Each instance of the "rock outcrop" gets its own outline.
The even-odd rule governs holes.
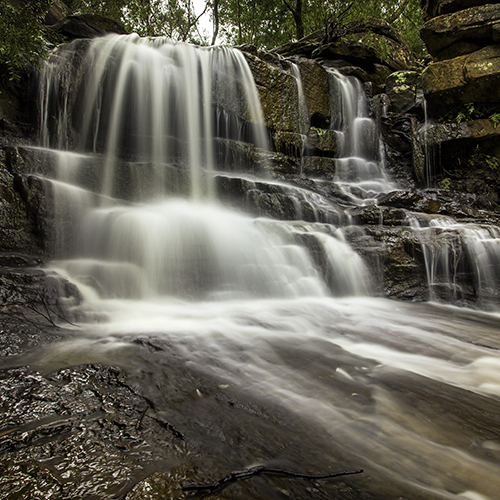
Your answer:
[[[448,188],[471,190],[482,197],[485,206],[495,205],[500,197],[500,186],[497,171],[500,160],[500,150],[498,143],[500,112],[500,3],[493,1],[487,2],[475,0],[435,0],[421,3],[426,21],[421,31],[421,35],[435,61],[424,70],[422,76],[422,86],[433,122],[422,129],[417,136],[427,149],[427,166],[436,178],[441,177]]]
[[[330,25],[326,34],[323,30],[314,33],[297,42],[285,45],[272,51],[288,58],[293,55],[311,58],[321,61],[323,65],[341,69],[343,73],[356,76],[365,82],[371,82],[377,91],[382,91],[387,76],[395,71],[413,69],[417,64],[416,58],[400,35],[387,23],[381,20],[371,18],[363,22],[353,22],[343,26]]]
[[[427,16],[431,18],[422,26],[421,35],[431,55],[437,59],[425,69],[422,76],[422,84],[426,96],[433,106],[434,112],[438,114],[443,112],[444,107],[461,103],[487,103],[491,105],[500,105],[500,90],[498,83],[500,76],[500,4],[496,3],[472,6],[458,10],[462,4],[456,2],[444,9],[446,13],[434,17],[434,12],[443,12],[435,7],[442,4],[437,2],[431,9],[428,5]]]
[[[105,35],[109,33],[126,34],[128,33],[123,24],[102,16],[93,14],[86,14],[82,15],[72,15],[66,17],[52,25],[53,29],[59,32],[70,41],[77,39],[92,38]]]

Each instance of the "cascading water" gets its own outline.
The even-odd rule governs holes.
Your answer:
[[[246,140],[265,150],[266,144],[259,103],[250,72],[240,52],[227,48],[198,48],[184,44],[171,44],[164,40],[144,40],[134,36],[111,36],[93,42],[82,62],[82,83],[77,95],[70,98],[65,80],[60,78],[59,64],[67,64],[68,54],[57,55],[46,68],[42,96],[42,144],[70,147],[72,133],[80,153],[59,152],[59,168],[53,184],[57,209],[67,220],[59,223],[58,256],[64,258],[57,264],[73,279],[93,287],[103,297],[191,296],[208,298],[228,294],[245,294],[258,297],[325,295],[327,288],[312,258],[304,248],[295,244],[296,229],[280,224],[262,224],[242,214],[229,213],[219,206],[200,203],[202,198],[214,198],[214,170],[224,167],[215,164],[217,140]],[[349,287],[340,276],[338,292],[350,294],[364,290],[363,263],[354,254],[349,261],[359,279]],[[317,240],[333,269],[339,269],[326,236]],[[66,120],[66,125],[49,128],[55,112],[58,122]],[[53,99],[52,91],[58,89],[65,99]],[[184,193],[189,202],[171,198]],[[349,249],[344,241],[337,244]]]
[[[491,308],[496,309],[500,295],[500,228],[493,226],[460,223],[449,217],[413,217],[411,223],[422,245],[425,261],[428,284],[431,299],[438,299],[454,303],[478,302],[484,308]]]
[[[46,174],[54,194],[57,224],[55,269],[78,285],[85,300],[74,310],[74,319],[82,326],[29,362],[48,370],[71,364],[102,362],[122,366],[139,389],[148,395],[148,415],[184,436],[183,446],[164,446],[172,465],[202,470],[233,470],[261,463],[315,473],[351,467],[365,469],[365,476],[340,482],[294,483],[273,478],[229,492],[227,498],[258,499],[304,498],[445,499],[493,500],[497,494],[500,457],[498,407],[500,392],[500,365],[497,316],[430,304],[411,304],[366,297],[368,267],[343,239],[333,217],[318,221],[321,205],[310,219],[281,222],[237,212],[217,203],[213,175],[231,180],[239,166],[217,163],[217,149],[227,147],[228,141],[245,140],[265,149],[255,89],[245,62],[237,50],[172,45],[164,41],[112,36],[86,43],[72,44],[52,57],[46,67],[42,99],[42,145],[46,154],[57,159],[55,170]],[[337,119],[333,127],[343,139],[336,180],[354,205],[372,204],[375,195],[393,188],[383,169],[376,128],[368,116],[358,81],[332,73],[332,87],[341,88],[331,109]],[[294,213],[325,200],[318,195],[288,186],[301,205]],[[94,474],[106,495],[123,492],[114,475]],[[482,325],[476,343],[469,338],[476,324]]]
[[[339,145],[335,180],[354,203],[359,204],[373,203],[376,195],[396,188],[395,184],[390,181],[383,164],[383,154],[376,124],[374,120],[369,117],[367,100],[364,90],[360,81],[353,77],[348,77],[334,70],[330,70],[330,101],[332,118],[331,129],[338,131]]]

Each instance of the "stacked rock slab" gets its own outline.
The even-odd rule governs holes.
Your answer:
[[[427,98],[437,112],[442,112],[446,106],[469,103],[484,103],[490,105],[500,102],[500,88],[498,84],[500,77],[500,4],[494,0],[488,3],[475,0],[439,0],[424,2],[422,4],[427,21],[422,28],[421,35],[431,55],[435,58],[435,62],[427,67],[422,76],[422,84]]]

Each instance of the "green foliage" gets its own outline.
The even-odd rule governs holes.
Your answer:
[[[469,165],[472,167],[479,167],[483,165],[486,165],[492,169],[497,170],[500,166],[500,159],[496,157],[487,154],[483,152],[483,151],[479,145],[477,145],[473,153],[469,159]]]
[[[488,117],[493,123],[495,129],[500,123],[500,113],[493,113]]]
[[[271,48],[293,41],[300,31],[299,26],[303,27],[304,36],[333,24],[340,27],[352,21],[366,20],[369,16],[384,19],[403,35],[413,49],[421,52],[423,45],[418,35],[422,20],[419,0],[351,0],[350,4],[341,0],[205,0],[205,12],[211,12],[214,19],[218,19],[220,39],[231,44],[250,43],[263,48]],[[143,36],[166,36],[173,39],[207,45],[208,41],[199,31],[199,22],[194,10],[194,0],[64,0],[72,14],[99,14],[123,23],[128,30]],[[57,40],[51,30],[43,27],[41,21],[52,0],[0,0],[0,26],[2,33],[0,44],[0,63],[6,64],[13,78],[27,57],[35,62],[47,55],[47,41]]]
[[[324,30],[331,22],[340,27],[350,22],[366,20],[370,17],[386,20],[401,34],[411,48],[419,54],[425,54],[425,47],[419,35],[419,30],[423,23],[419,0],[352,0],[347,3],[343,0],[302,0],[302,19],[305,36],[319,30]],[[221,31],[228,42],[234,44],[251,43],[259,47],[270,49],[295,40],[296,32],[295,21],[291,11],[286,4],[296,6],[296,0],[220,0],[220,9]]]
[[[321,136],[324,132],[324,130],[320,128],[312,126],[310,128],[311,130],[316,132],[317,133],[320,138]]]
[[[165,36],[176,41],[186,41],[205,45],[206,41],[198,32],[198,20],[195,14],[192,0],[71,0],[65,2],[74,14],[84,14],[89,13],[101,15],[123,23],[128,31],[137,33],[141,36]],[[211,2],[206,1],[207,10]]]
[[[451,186],[451,179],[447,177],[446,177],[439,182],[438,185],[441,189],[449,190]]]
[[[444,123],[453,123],[470,122],[477,119],[488,119],[492,121],[495,128],[500,124],[500,113],[494,107],[482,104],[468,103],[450,111],[444,116],[440,118],[440,121]]]
[[[0,39],[0,63],[6,66],[11,80],[19,78],[19,71],[27,60],[37,63],[47,55],[47,32],[39,21],[49,8],[49,0],[1,0],[0,5],[0,31],[2,35]]]

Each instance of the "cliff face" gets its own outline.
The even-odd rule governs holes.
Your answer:
[[[345,238],[370,266],[375,293],[406,299],[423,299],[428,297],[429,248],[441,248],[440,252],[453,254],[463,242],[458,230],[444,242],[437,243],[428,235],[423,239],[413,226],[426,223],[433,217],[449,216],[479,224],[498,220],[499,185],[497,171],[487,163],[472,165],[464,159],[473,154],[479,144],[484,148],[476,160],[493,158],[500,128],[487,118],[456,123],[426,122],[425,117],[438,114],[445,95],[430,87],[431,76],[445,66],[452,68],[460,61],[496,54],[492,27],[485,22],[481,32],[490,35],[485,47],[471,53],[435,62],[423,71],[398,34],[385,24],[374,20],[348,26],[345,31],[314,35],[296,44],[291,44],[269,53],[247,46],[241,48],[257,85],[271,150],[260,149],[245,141],[217,138],[214,145],[217,158],[230,170],[234,164],[245,165],[249,172],[261,171],[266,179],[256,182],[240,177],[223,175],[216,178],[218,194],[223,201],[256,215],[286,220],[327,223],[342,227]],[[54,154],[24,146],[36,144],[37,106],[32,89],[29,98],[18,92],[18,106],[26,111],[4,115],[0,162],[0,184],[2,200],[2,225],[0,229],[0,250],[6,255],[22,253],[50,259],[54,246],[54,207],[52,187],[40,178],[54,170]],[[393,184],[391,191],[376,194],[376,203],[352,205],[353,190],[347,194],[340,185],[351,175],[341,171],[340,156],[355,156],[346,150],[338,124],[342,118],[332,73],[358,78],[367,97],[366,119],[376,124],[371,135],[384,138],[377,152],[365,152],[373,161],[384,165]],[[228,94],[218,98],[226,113],[243,125],[249,119],[239,101]],[[68,72],[69,102],[74,102],[83,77],[80,56],[75,55],[76,66]],[[473,276],[469,269],[463,276],[461,298],[473,301],[476,293]],[[432,51],[441,54],[460,41],[442,35],[436,49],[430,40]],[[472,20],[467,22],[462,32],[471,39]],[[89,172],[87,181],[93,183],[99,176]],[[440,76],[436,81],[450,84],[451,78]],[[310,201],[315,195],[323,200],[319,205]],[[438,31],[428,24],[425,33]],[[494,9],[488,8],[489,18],[494,19]],[[345,214],[345,206],[349,206],[349,224]],[[443,298],[450,294],[443,284]],[[280,182],[285,182],[293,188],[283,188]],[[495,60],[483,59],[487,66]],[[314,249],[317,261],[322,256]],[[462,88],[460,96],[468,96]]]

